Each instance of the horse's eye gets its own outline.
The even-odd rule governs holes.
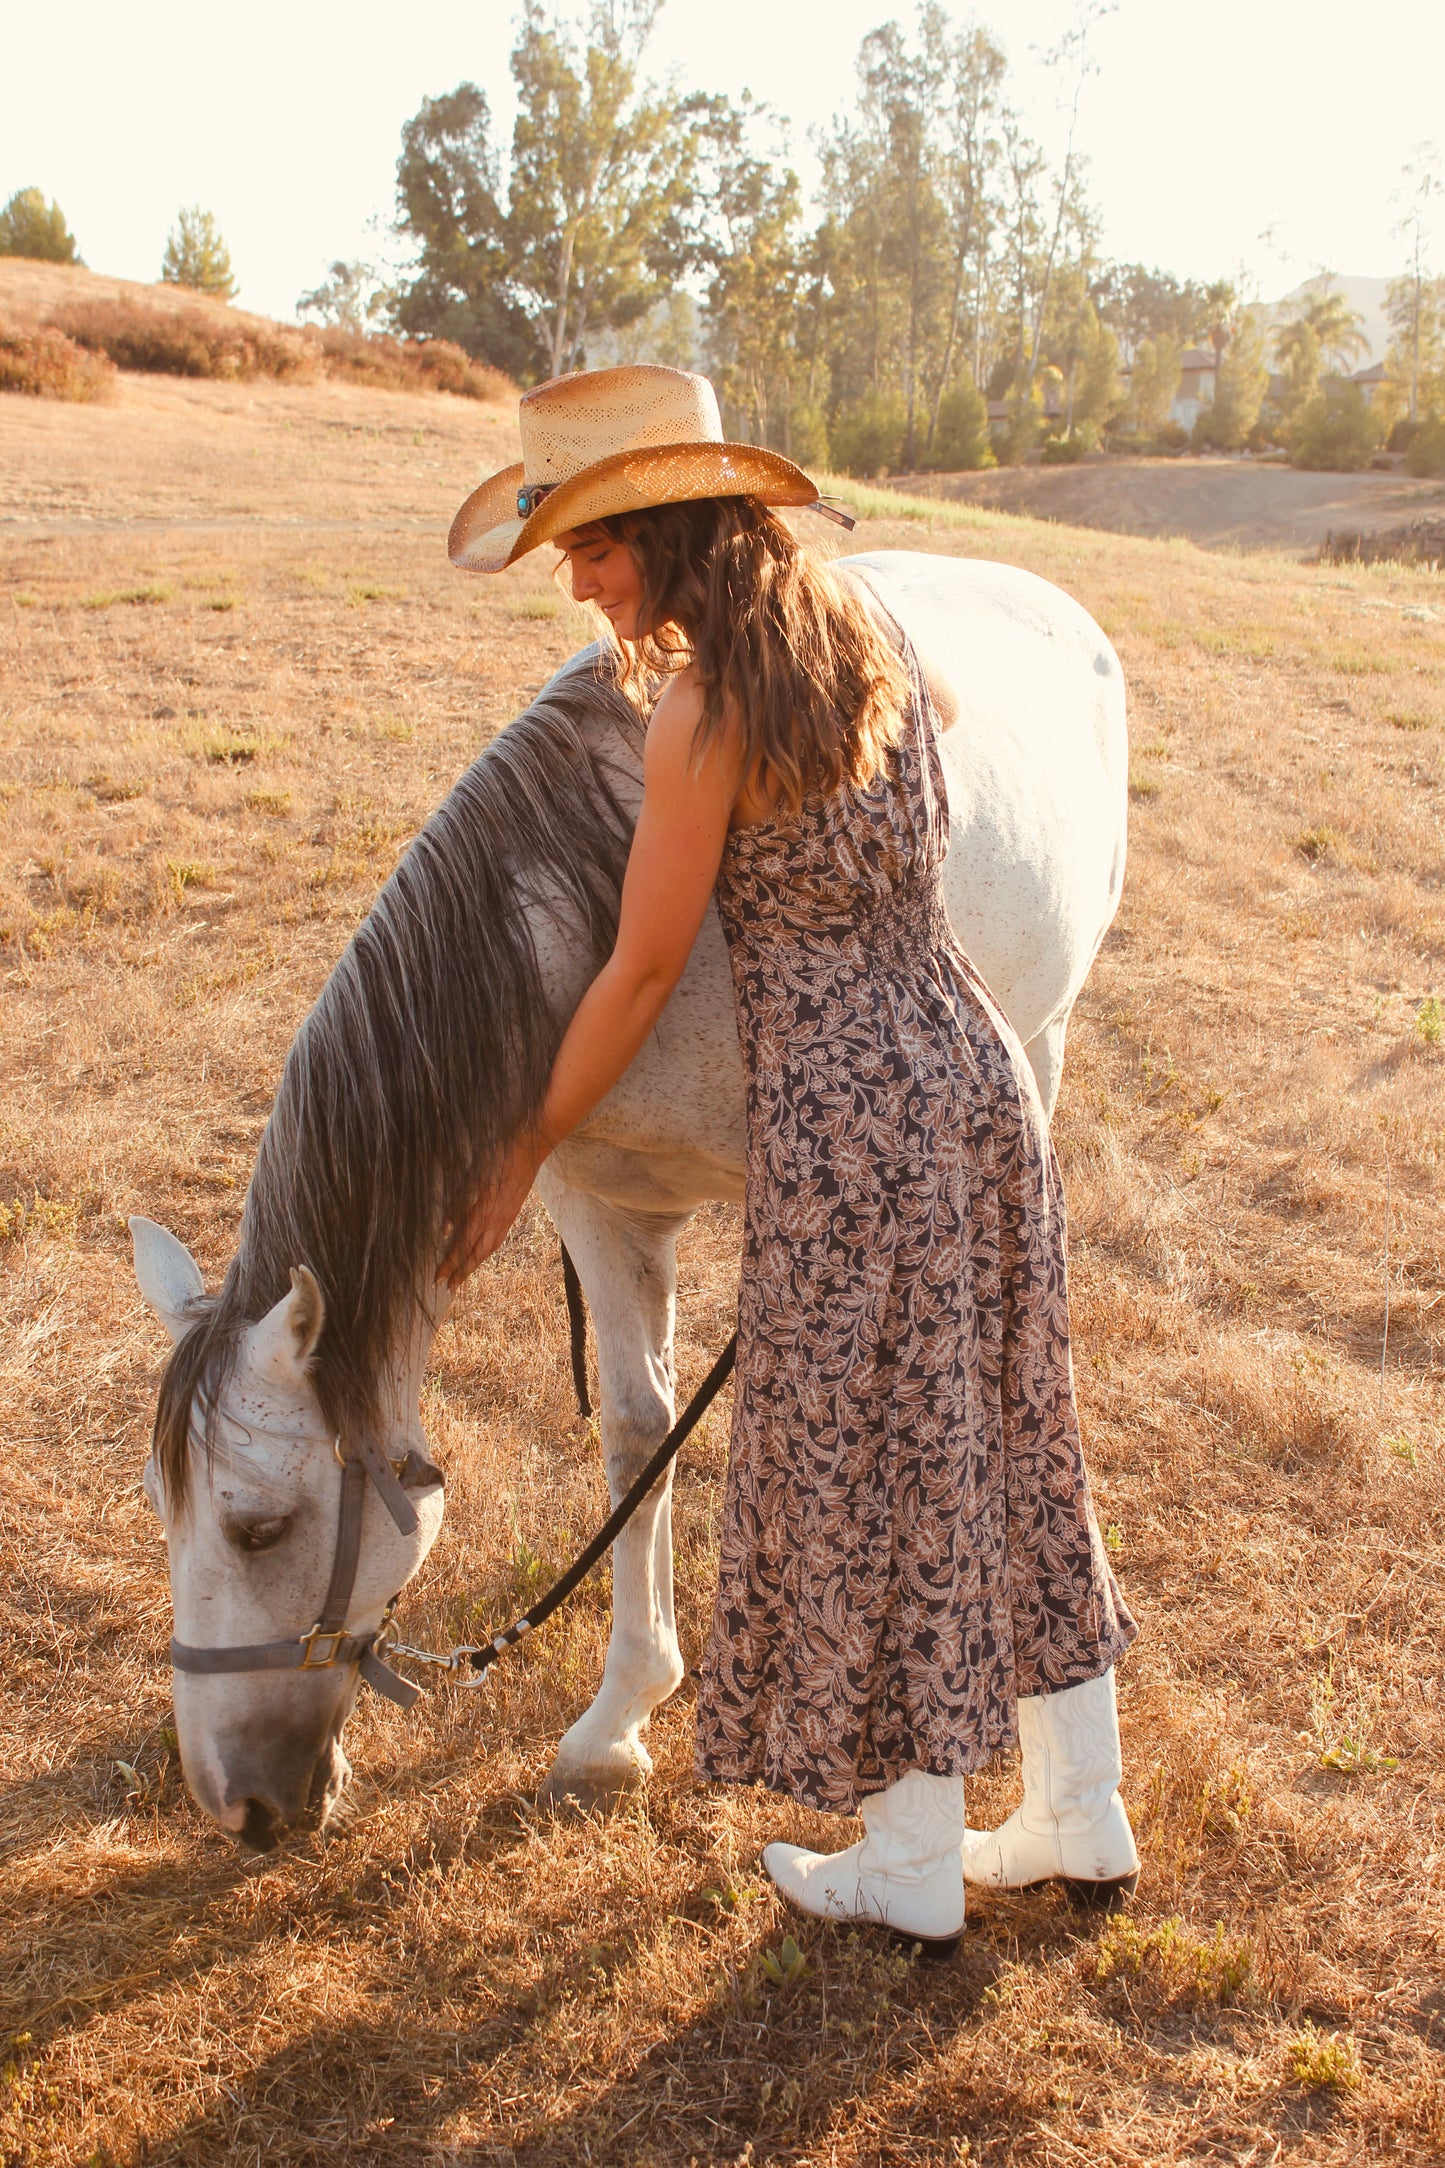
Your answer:
[[[223,1516],[222,1527],[227,1540],[243,1553],[253,1554],[273,1548],[286,1533],[291,1523],[291,1515],[269,1517],[249,1516],[244,1517],[228,1513]]]

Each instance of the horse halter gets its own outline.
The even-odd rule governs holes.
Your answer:
[[[211,1675],[280,1670],[313,1671],[357,1664],[362,1680],[406,1710],[418,1699],[420,1690],[403,1679],[382,1660],[392,1645],[392,1618],[397,1598],[388,1603],[378,1628],[364,1635],[349,1635],[345,1629],[359,1561],[366,1484],[369,1479],[402,1535],[414,1535],[420,1523],[404,1487],[405,1480],[424,1486],[444,1480],[433,1464],[412,1448],[394,1463],[374,1440],[364,1434],[347,1446],[339,1435],[332,1446],[342,1474],[336,1542],[328,1588],[316,1623],[299,1637],[256,1644],[195,1648],[171,1639],[169,1654],[173,1669],[191,1674]]]
[[[393,1633],[394,1596],[374,1633],[348,1636],[345,1623],[358,1565],[366,1481],[370,1479],[401,1533],[412,1535],[420,1524],[403,1487],[406,1479],[427,1484],[443,1481],[440,1470],[413,1449],[394,1463],[375,1441],[362,1433],[349,1450],[338,1434],[333,1449],[343,1471],[338,1530],[330,1582],[319,1618],[307,1632],[293,1639],[199,1650],[171,1639],[169,1656],[173,1669],[204,1676],[274,1670],[317,1670],[357,1664],[362,1680],[406,1710],[413,1706],[422,1691],[403,1679],[382,1660],[385,1654],[429,1667],[468,1687],[484,1686],[491,1664],[549,1619],[605,1554],[667,1469],[733,1371],[737,1350],[735,1332],[684,1410],[636,1480],[574,1562],[526,1612],[483,1644],[461,1644],[444,1653],[402,1643]],[[591,1414],[586,1367],[586,1314],[580,1280],[564,1244],[562,1258],[571,1342],[572,1371],[582,1415]]]

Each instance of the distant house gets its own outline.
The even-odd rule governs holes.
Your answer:
[[[1202,410],[1212,404],[1214,399],[1219,358],[1212,347],[1191,347],[1184,350],[1181,360],[1181,377],[1171,408],[1171,419],[1188,430],[1192,430]]]
[[[1171,405],[1170,421],[1191,432],[1201,411],[1212,403],[1214,399],[1218,360],[1212,347],[1189,347],[1182,353],[1180,380]],[[1120,371],[1122,385],[1127,396],[1132,372],[1127,366]]]
[[[1367,404],[1372,404],[1379,395],[1386,381],[1386,368],[1382,361],[1353,372],[1348,381],[1358,387],[1363,394]]]

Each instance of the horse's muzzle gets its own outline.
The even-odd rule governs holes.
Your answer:
[[[340,1746],[340,1726],[329,1728],[318,1749],[314,1731],[309,1738],[295,1735],[268,1738],[264,1763],[251,1746],[239,1746],[235,1755],[222,1755],[226,1775],[224,1808],[211,1816],[248,1850],[270,1853],[288,1838],[314,1833],[326,1824],[351,1772]]]

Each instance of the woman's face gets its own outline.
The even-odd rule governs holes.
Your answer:
[[[609,620],[619,640],[632,642],[640,638],[639,616],[642,600],[642,581],[630,548],[594,525],[558,535],[556,543],[569,567],[573,599],[594,604]]]

